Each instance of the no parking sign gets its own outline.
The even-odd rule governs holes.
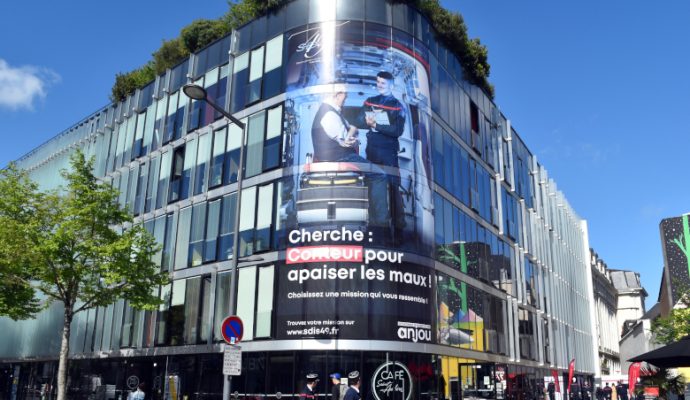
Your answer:
[[[240,317],[236,316],[228,316],[223,322],[221,326],[221,332],[224,339],[226,343],[231,344],[235,344],[240,342],[242,338],[244,329],[243,327],[243,323]]]

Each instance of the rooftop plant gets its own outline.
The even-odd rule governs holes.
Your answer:
[[[292,0],[229,0],[229,11],[217,20],[200,19],[183,28],[179,37],[169,40],[164,40],[160,48],[153,53],[153,60],[132,71],[117,74],[111,91],[110,100],[114,102],[123,100],[130,94],[154,80],[157,75],[181,62],[192,53],[196,52],[212,42],[254,19],[279,9]],[[418,9],[431,23],[435,29],[441,42],[459,58],[466,79],[479,87],[493,99],[494,89],[488,80],[490,70],[487,48],[476,38],[470,39],[467,33],[467,28],[461,15],[444,9],[437,0],[387,0],[396,3],[404,3]]]

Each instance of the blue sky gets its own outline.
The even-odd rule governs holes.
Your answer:
[[[589,223],[590,243],[611,268],[638,270],[649,294],[648,307],[656,301],[663,262],[658,226],[661,219],[690,212],[690,175],[687,155],[690,148],[690,77],[690,2],[672,1],[655,3],[619,0],[548,1],[442,0],[443,6],[463,13],[471,36],[480,38],[489,49],[490,79],[496,88],[496,102],[578,212]],[[175,37],[183,26],[198,18],[216,18],[227,10],[226,0],[178,1],[123,1],[109,3],[81,0],[61,2],[27,0],[22,2],[1,2],[0,47],[0,132],[4,145],[0,149],[0,165],[5,165],[107,103],[115,73],[131,70],[147,61],[163,40]]]

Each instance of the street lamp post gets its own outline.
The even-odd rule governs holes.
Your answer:
[[[204,101],[213,108],[241,129],[240,155],[239,166],[237,176],[236,205],[234,222],[233,243],[233,253],[231,262],[230,302],[229,307],[231,313],[234,310],[236,301],[237,269],[239,254],[239,228],[240,220],[241,200],[244,160],[244,149],[245,123],[239,120],[209,98],[206,90],[201,86],[194,84],[185,84],[182,89],[185,94],[190,98],[199,101]],[[224,376],[223,383],[223,400],[229,400],[231,387],[231,382],[232,376]]]

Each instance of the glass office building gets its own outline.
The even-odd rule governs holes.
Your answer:
[[[255,20],[190,57],[120,103],[107,105],[17,161],[44,189],[59,185],[58,171],[68,165],[69,156],[77,147],[95,158],[95,173],[121,191],[119,200],[162,245],[155,261],[172,276],[172,284],[159,289],[163,303],[156,312],[137,311],[123,301],[75,316],[71,340],[70,398],[119,398],[136,382],[146,382],[151,399],[221,398],[223,384],[220,321],[234,313],[244,320],[242,375],[232,379],[231,390],[239,398],[296,398],[307,372],[318,372],[322,378],[316,392],[330,398],[329,373],[359,370],[363,376],[362,392],[375,399],[543,398],[550,381],[565,391],[569,361],[576,359],[573,392],[590,386],[595,367],[596,343],[590,313],[592,291],[587,228],[514,129],[487,95],[464,79],[460,61],[436,37],[433,26],[412,7],[378,0],[295,0],[274,13]],[[56,306],[28,322],[1,320],[3,339],[0,343],[1,391],[23,397],[52,390],[59,346],[60,310]],[[246,124],[244,132],[202,101],[190,100],[180,89],[186,82],[205,86],[208,96]]]

